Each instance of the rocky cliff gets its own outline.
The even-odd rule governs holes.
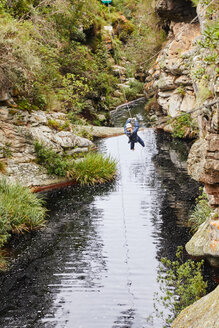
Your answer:
[[[8,180],[13,182],[18,181],[24,185],[30,187],[43,186],[47,186],[66,182],[66,178],[62,178],[49,175],[44,167],[40,166],[36,163],[36,156],[34,148],[34,144],[37,140],[48,148],[53,149],[56,153],[68,155],[74,155],[80,153],[87,152],[95,146],[89,139],[79,136],[85,134],[86,136],[101,137],[118,134],[123,130],[118,128],[114,128],[83,126],[77,126],[70,124],[67,119],[67,115],[61,112],[47,113],[43,111],[38,111],[29,113],[15,108],[11,108],[3,105],[0,109],[0,159],[4,166],[4,170],[0,171],[0,176],[6,176]]]
[[[203,183],[212,211],[211,215],[200,227],[198,231],[186,246],[188,254],[207,258],[213,266],[219,266],[219,133],[219,105],[218,101],[219,87],[218,53],[219,47],[219,6],[217,1],[196,1],[198,4],[195,13],[191,1],[181,0],[156,0],[155,5],[155,11],[163,18],[168,35],[168,39],[146,79],[145,90],[146,97],[149,101],[146,109],[149,115],[156,119],[158,126],[163,116],[176,119],[170,120],[160,126],[163,130],[174,133],[178,137],[196,138],[190,151],[187,163],[189,173],[194,179]],[[172,325],[173,328],[218,327],[218,315],[216,310],[219,290],[217,287],[214,291],[183,311],[181,313]],[[189,116],[181,115],[189,112]]]
[[[146,96],[149,100],[149,104],[146,109],[151,114],[157,118],[157,124],[159,124],[160,116],[167,116],[174,119],[160,126],[164,130],[173,133],[177,136],[197,139],[192,146],[188,159],[188,172],[194,179],[203,183],[212,209],[212,217],[207,219],[205,234],[201,233],[202,238],[200,242],[200,234],[196,234],[187,246],[187,251],[193,255],[205,256],[215,265],[219,265],[219,241],[218,234],[214,232],[214,226],[219,227],[218,215],[214,213],[219,211],[219,105],[218,101],[219,89],[218,54],[218,36],[219,16],[218,5],[216,1],[199,1],[195,12],[191,1],[156,0],[155,5],[155,10],[165,21],[169,29],[168,40],[146,78],[145,91]],[[189,112],[189,116],[181,115]],[[189,11],[189,15],[185,14]]]

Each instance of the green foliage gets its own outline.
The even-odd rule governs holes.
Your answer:
[[[205,73],[205,68],[203,67],[199,67],[197,68],[190,73],[192,73],[192,77],[197,80],[197,79],[201,79],[202,78],[204,73]]]
[[[29,101],[27,99],[23,98],[21,100],[20,98],[17,102],[18,108],[25,111],[30,111],[32,106],[31,105]]]
[[[74,125],[74,130],[73,132],[77,135],[81,137],[86,138],[92,141],[93,139],[92,133],[87,129],[85,128],[87,127],[75,126]]]
[[[191,227],[191,231],[194,233],[198,230],[199,226],[207,220],[205,219],[208,219],[211,213],[211,209],[208,203],[208,199],[206,193],[203,191],[202,190],[202,194],[196,198],[196,205],[192,213],[189,218],[189,226]]]
[[[192,0],[193,5],[194,5],[196,8],[199,2],[199,0]]]
[[[143,92],[144,87],[144,83],[140,82],[136,80],[134,81],[129,83],[130,88],[124,88],[125,93],[126,97],[127,100],[131,100],[138,97],[138,94],[142,94]]]
[[[202,47],[207,48],[211,48],[216,49],[219,41],[219,25],[217,21],[210,24],[209,24],[203,32],[203,36],[202,40],[199,41],[199,43]]]
[[[81,98],[85,97],[88,92],[91,91],[88,86],[87,81],[84,77],[76,76],[75,75],[71,73],[67,73],[63,78],[62,83],[62,88],[59,90],[58,95],[59,93],[59,98],[64,104],[68,103],[68,107],[73,107],[79,109],[81,108]]]
[[[69,171],[70,165],[69,161],[59,154],[57,154],[54,150],[47,148],[42,144],[36,141],[34,145],[37,158],[37,163],[43,165],[47,170],[48,174],[54,174],[58,176],[66,176],[68,169]]]
[[[58,154],[51,149],[46,148],[46,147],[38,142],[35,142],[35,150],[37,157],[37,163],[43,165],[47,170],[49,174],[55,174],[59,176],[65,176],[74,180],[82,184],[87,184],[91,185],[97,183],[101,183],[109,181],[113,179],[116,173],[116,162],[109,157],[105,157],[101,154],[95,153],[88,153],[82,160],[75,161],[71,158],[65,157]]]
[[[11,147],[11,143],[9,142],[5,142],[7,143],[3,146],[0,146],[0,150],[2,153],[3,158],[10,158],[12,155]]]
[[[186,92],[184,87],[181,87],[181,86],[177,88],[176,91],[177,93],[183,96],[184,96]]]
[[[20,233],[41,228],[45,225],[46,210],[44,207],[44,201],[36,196],[35,194],[31,193],[29,189],[24,187],[17,183],[15,184],[11,184],[7,183],[5,179],[1,179],[0,182],[0,247],[4,246],[10,237],[12,232],[15,233]]]
[[[189,131],[191,135],[191,133],[195,136],[197,133],[197,127],[193,121],[190,115],[191,114],[186,114],[182,115],[177,118],[171,120],[172,122],[173,129],[172,133],[173,137],[178,138],[185,138],[185,137],[188,132]]]
[[[218,53],[214,52],[213,53],[209,55],[204,58],[204,61],[210,64],[212,63],[216,63],[217,58],[217,54]]]
[[[166,318],[163,317],[166,323],[165,327],[168,327],[178,314],[186,307],[190,305],[202,297],[206,294],[207,282],[204,282],[202,274],[202,270],[204,261],[196,262],[190,259],[184,262],[183,261],[183,248],[181,245],[177,250],[176,257],[176,261],[172,261],[166,258],[162,258],[161,262],[164,264],[160,266],[157,280],[160,284],[160,290],[162,291],[162,295],[159,298],[157,293],[155,298],[156,302],[163,305],[167,309],[171,312]],[[156,304],[155,309],[159,317],[159,311]]]
[[[77,125],[86,125],[88,124],[85,118],[78,116],[76,112],[72,110],[68,113],[68,118],[71,123]]]
[[[48,122],[48,126],[52,127],[53,128],[58,131],[69,130],[70,126],[70,122],[69,121],[65,121],[65,122],[66,123],[62,124],[55,120],[51,119],[49,119]]]
[[[86,107],[86,101],[92,99],[96,111],[108,111],[124,99],[113,99],[113,94],[117,87],[118,79],[114,76],[111,68],[117,59],[126,62],[130,59],[130,71],[133,75],[135,70],[145,59],[145,53],[149,57],[160,47],[163,40],[163,34],[157,26],[158,20],[153,13],[152,0],[145,2],[138,1],[134,2],[129,0],[117,1],[110,7],[110,15],[107,7],[98,0],[83,1],[79,0],[48,0],[44,1],[36,0],[22,0],[10,1],[2,0],[0,6],[0,23],[1,27],[0,42],[0,51],[3,55],[0,59],[0,64],[5,81],[10,85],[14,85],[17,95],[19,108],[25,110],[52,110],[68,112],[74,112],[75,120],[89,117],[91,121],[96,118]],[[114,48],[108,52],[103,27],[112,23],[114,30],[115,38],[111,39]],[[130,100],[136,95],[133,89],[128,96]],[[120,14],[126,14],[128,19]]]
[[[111,180],[115,177],[116,173],[116,161],[109,156],[107,157],[101,154],[97,153],[88,153],[83,159],[78,161],[74,162],[73,168],[69,172],[70,177],[77,181],[82,185],[86,184],[91,185],[98,183],[103,183]]]

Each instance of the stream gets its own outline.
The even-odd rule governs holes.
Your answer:
[[[186,158],[188,151],[188,146],[185,142],[173,141],[169,136],[148,127],[138,133],[145,142],[145,148],[137,144],[134,151],[130,151],[126,135],[99,140],[98,147],[104,153],[109,154],[118,161],[119,172],[115,182],[93,187],[71,187],[46,193],[49,214],[48,225],[46,230],[27,235],[11,244],[11,252],[15,266],[10,273],[1,276],[0,327],[5,328],[120,328],[162,328],[162,324],[157,318],[153,325],[145,319],[153,313],[154,293],[160,290],[156,279],[161,257],[175,258],[177,246],[184,245],[190,238],[188,230],[185,226],[189,211],[194,204],[194,200],[197,195],[199,186],[186,173]],[[141,114],[137,117],[141,120]]]

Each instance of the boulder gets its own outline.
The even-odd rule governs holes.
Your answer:
[[[207,152],[207,142],[205,139],[201,138],[202,139],[197,140],[192,146],[189,153],[187,162],[188,166],[188,170],[189,176],[190,174],[194,180],[200,181],[204,173],[204,167],[206,159],[205,156]]]
[[[172,94],[170,98],[169,99],[169,105],[168,114],[172,117],[177,117],[175,116],[179,115],[180,108],[182,103],[182,96],[179,94]]]
[[[183,310],[175,320],[172,325],[171,328],[219,328],[219,311],[218,313],[219,305],[219,285],[215,290],[210,293]]]
[[[183,98],[182,102],[180,106],[180,111],[186,112],[190,111],[195,108],[196,104],[196,99],[194,94],[192,93],[190,93],[186,92]]]
[[[163,71],[160,75],[160,77],[156,84],[156,86],[157,86],[159,90],[164,91],[168,90],[172,90],[176,88],[174,81],[174,76],[167,74],[164,72]]]
[[[186,250],[190,255],[198,257],[204,257],[205,255],[204,251],[204,247],[207,241],[208,241],[209,231],[209,220],[206,220],[199,228],[197,232],[196,232],[185,246]]]

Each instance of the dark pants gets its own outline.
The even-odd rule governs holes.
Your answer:
[[[145,146],[144,141],[138,136],[137,135],[136,141],[131,141],[130,144],[130,148],[131,150],[134,149],[134,146],[136,142],[140,143],[144,148]]]

